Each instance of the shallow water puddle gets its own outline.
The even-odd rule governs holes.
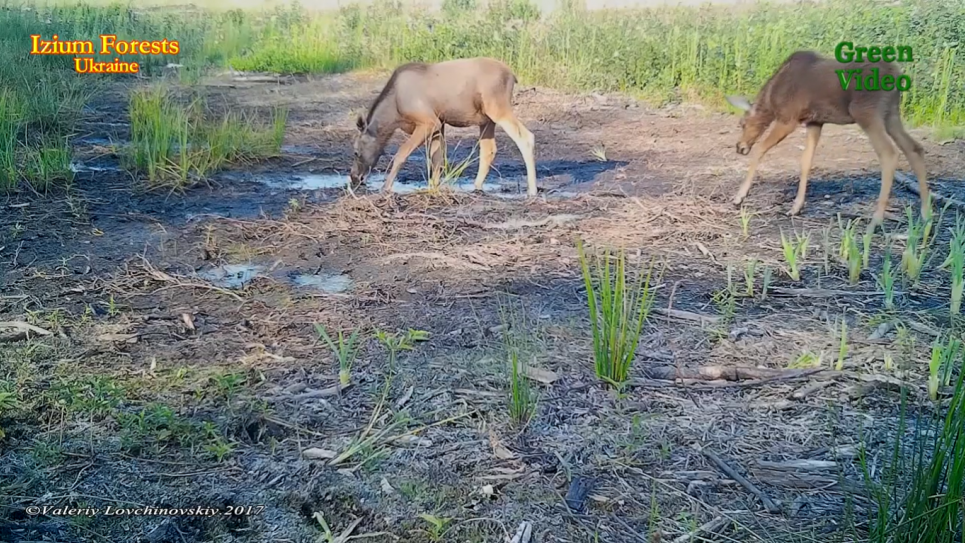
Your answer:
[[[339,293],[347,291],[352,285],[352,281],[348,276],[340,274],[336,275],[324,274],[300,274],[292,277],[292,281],[296,286],[311,288],[331,293]]]
[[[319,273],[313,274],[301,274],[296,272],[274,271],[263,265],[249,263],[247,264],[228,264],[203,271],[198,273],[199,277],[218,287],[230,289],[241,289],[258,277],[270,277],[300,287],[312,289],[330,293],[340,293],[349,290],[354,283],[349,276],[342,274]]]
[[[249,264],[228,264],[209,270],[199,272],[199,276],[209,282],[222,288],[237,289],[241,288],[246,284],[250,282],[264,270],[264,266]]]
[[[69,166],[70,170],[75,173],[96,172],[112,172],[121,171],[121,168],[117,166],[99,166],[76,163],[77,162],[71,162]]]
[[[348,176],[336,174],[307,174],[305,175],[293,175],[289,177],[273,177],[264,176],[256,177],[255,180],[273,187],[291,190],[306,190],[339,189],[347,187],[349,180]],[[393,185],[392,193],[401,194],[409,194],[428,190],[428,182],[410,182],[396,181]],[[471,192],[475,190],[474,180],[467,177],[461,177],[450,183],[451,188],[458,192]],[[483,191],[501,197],[518,197],[518,194],[502,192],[507,189],[502,185],[494,183],[484,183]],[[364,185],[368,191],[378,191],[382,189],[385,178],[385,174],[375,174],[366,179]]]

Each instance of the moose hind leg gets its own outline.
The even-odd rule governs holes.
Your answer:
[[[491,121],[480,127],[479,148],[479,164],[478,171],[473,188],[477,191],[482,191],[485,179],[487,177],[496,153],[496,144],[494,135],[495,129],[495,123]]]
[[[527,168],[527,193],[529,197],[535,197],[537,193],[535,162],[535,136],[514,116],[503,119],[495,122],[514,140],[522,155]]]
[[[869,228],[872,229],[883,222],[884,214],[891,193],[897,162],[897,150],[887,134],[884,122],[880,117],[865,118],[855,120],[868,136],[880,162],[882,171],[879,198]]]
[[[822,131],[823,126],[819,124],[809,124],[807,127],[807,144],[802,156],[801,167],[801,172],[797,194],[791,209],[787,215],[793,216],[799,214],[804,205],[806,193],[809,172],[812,166],[814,154]]]
[[[923,147],[906,132],[898,115],[893,113],[885,119],[885,127],[887,132],[899,147],[912,167],[918,180],[922,218],[927,218],[931,216],[931,207],[929,199],[929,187],[927,181],[927,173],[923,153]]]

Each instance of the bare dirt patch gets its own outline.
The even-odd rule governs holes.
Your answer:
[[[709,521],[737,541],[834,531],[849,502],[844,497],[861,486],[853,459],[861,437],[873,448],[887,442],[895,426],[895,381],[923,385],[932,333],[946,323],[948,278],[932,266],[919,289],[900,297],[898,313],[886,313],[870,270],[852,287],[837,259],[837,227],[832,228],[830,270],[823,267],[821,232],[836,215],[868,216],[878,192],[877,158],[857,127],[827,127],[819,148],[804,214],[786,218],[796,185],[803,130],[768,154],[746,205],[756,214],[745,240],[731,198],[746,170],[735,150],[737,119],[690,105],[653,109],[620,96],[570,96],[543,89],[518,89],[520,119],[535,133],[542,200],[530,203],[493,194],[343,196],[340,189],[299,190],[298,177],[346,174],[351,156],[352,114],[372,100],[384,77],[347,75],[260,83],[215,79],[204,88],[213,104],[260,109],[283,104],[291,109],[284,156],[267,164],[227,172],[183,194],[147,193],[118,166],[107,140],[124,141],[123,89],[91,108],[85,133],[77,137],[78,179],[68,195],[41,198],[19,194],[0,203],[0,321],[27,320],[53,334],[0,344],[1,377],[18,385],[27,408],[3,414],[1,539],[8,541],[310,541],[322,534],[317,511],[337,535],[348,527],[377,541],[431,541],[434,527],[420,513],[451,520],[441,541],[497,541],[529,519],[536,541],[640,541],[659,530],[669,541]],[[655,312],[647,326],[633,371],[636,384],[617,396],[593,376],[588,319],[574,240],[578,235],[591,246],[627,247],[634,263],[665,262]],[[555,375],[541,384],[537,416],[523,432],[509,425],[500,306],[521,307],[514,331],[530,338],[533,363]],[[427,330],[432,336],[389,368],[385,351],[373,340],[366,342],[347,390],[334,391],[338,369],[312,329],[316,322],[332,329]],[[255,514],[205,516],[29,516],[25,506],[194,507],[265,506]],[[961,198],[962,145],[936,145],[920,133],[937,192]],[[775,380],[746,372],[787,369],[805,351],[837,358],[841,318],[850,331],[845,370]],[[744,262],[752,257],[774,270],[769,296],[719,301],[729,263],[742,290]],[[802,282],[791,282],[782,271],[779,231],[813,232]],[[489,179],[509,195],[525,172],[513,142],[497,130],[498,155]],[[759,499],[701,451],[704,446],[757,487],[779,511],[768,512]],[[448,130],[450,154],[458,160],[472,148],[475,130]],[[896,183],[891,210],[898,217],[918,200]],[[426,165],[411,159],[397,184],[421,183]],[[730,369],[730,379],[691,379],[700,368]],[[882,369],[886,349],[899,359],[899,374]],[[355,446],[358,452],[336,466],[330,458]]]

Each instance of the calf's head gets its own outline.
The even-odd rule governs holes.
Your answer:
[[[727,101],[735,107],[745,111],[739,122],[739,126],[742,133],[736,145],[737,152],[742,155],[747,155],[758,139],[770,123],[770,120],[759,115],[755,106],[742,96],[726,96]]]
[[[356,120],[356,127],[358,131],[353,147],[354,156],[353,163],[350,173],[350,179],[353,186],[360,186],[365,180],[378,160],[382,150],[376,134],[375,127],[367,123],[363,116],[359,115]]]

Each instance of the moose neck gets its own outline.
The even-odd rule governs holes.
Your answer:
[[[379,154],[383,151],[388,141],[396,130],[400,125],[400,117],[391,96],[384,95],[376,102],[370,110],[367,121],[367,131],[374,136],[378,144]]]

